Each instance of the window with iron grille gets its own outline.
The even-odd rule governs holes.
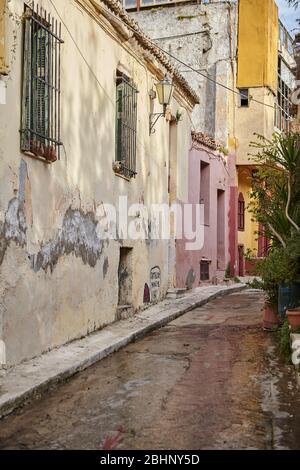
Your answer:
[[[136,139],[137,117],[137,94],[138,92],[131,79],[124,74],[117,70],[116,97],[116,161],[114,166],[115,172],[121,174],[127,178],[133,178],[136,174]]]
[[[209,280],[210,277],[209,272],[209,263],[211,263],[207,260],[201,260],[200,265],[200,280],[203,281]]]
[[[60,158],[60,148],[62,144],[60,136],[60,53],[62,41],[61,36],[61,25],[44,10],[34,3],[32,7],[25,6],[24,23],[23,64],[22,116],[21,125],[21,150],[37,157],[41,158],[50,163]]]
[[[275,125],[280,131],[287,132],[290,130],[291,121],[292,117],[292,112],[293,104],[291,100],[292,90],[293,92],[295,81],[294,83],[295,78],[293,73],[283,60],[279,57],[278,64],[278,81],[277,102],[275,108]]]
[[[240,231],[244,231],[245,229],[245,205],[244,198],[242,193],[239,194],[238,203],[238,230]]]

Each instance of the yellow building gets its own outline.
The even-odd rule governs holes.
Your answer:
[[[235,127],[238,181],[238,218],[239,274],[243,275],[246,267],[243,254],[250,252],[254,258],[264,256],[267,248],[267,241],[263,238],[262,230],[253,220],[247,208],[252,185],[253,172],[255,171],[254,149],[250,147],[251,142],[256,140],[255,134],[259,134],[271,139],[274,130],[285,131],[288,127],[290,118],[289,113],[289,92],[292,88],[293,75],[290,69],[293,65],[292,52],[292,40],[278,17],[278,8],[274,0],[239,0],[239,7],[237,78],[237,86],[239,92],[235,114]]]

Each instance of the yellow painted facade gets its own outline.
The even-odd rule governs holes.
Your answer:
[[[251,250],[251,253],[255,256],[257,255],[258,245],[257,237],[258,225],[252,218],[251,213],[246,209],[245,212],[245,227],[243,231],[238,231],[238,244],[244,246],[244,251]],[[251,188],[252,168],[250,167],[240,167],[238,170],[239,194],[242,193],[244,198],[245,204],[245,208],[249,205]]]
[[[239,7],[238,49],[238,67],[237,88],[269,87],[275,94],[277,91],[277,71],[278,49],[278,8],[274,0],[239,0]]]
[[[238,172],[238,192],[243,194],[245,205],[245,230],[238,232],[238,243],[244,247],[244,252],[251,250],[252,255],[257,256],[258,248],[258,226],[256,222],[252,221],[252,217],[247,208],[250,200],[252,173],[255,163],[252,156],[256,151],[249,144],[256,139],[255,133],[271,138],[274,131],[274,112],[278,83],[278,49],[279,27],[278,8],[274,0],[239,0],[238,52],[237,77],[237,89],[248,89],[249,95],[249,106],[242,107],[238,95],[236,99],[235,129]]]
[[[5,33],[5,18],[4,13],[6,0],[0,0],[0,74],[7,74],[8,70],[7,67],[6,58],[6,54]]]

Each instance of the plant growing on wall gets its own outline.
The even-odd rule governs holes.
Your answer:
[[[16,59],[17,47],[17,42],[19,30],[23,22],[24,14],[19,15],[19,14],[11,10],[10,7],[11,0],[7,0],[4,4],[3,16],[7,18],[11,24],[10,32],[10,36],[9,57],[6,74],[8,74],[12,67],[12,66]],[[24,2],[27,5],[32,8],[33,4],[33,0],[29,0]]]

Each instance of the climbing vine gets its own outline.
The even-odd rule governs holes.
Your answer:
[[[4,16],[8,18],[12,26],[11,31],[11,42],[8,53],[9,60],[8,61],[8,71],[11,69],[16,59],[17,49],[18,34],[24,19],[24,14],[19,15],[19,14],[11,10],[10,5],[12,0],[7,0],[5,4],[4,11]],[[32,8],[33,6],[33,1],[31,0],[24,3]]]

